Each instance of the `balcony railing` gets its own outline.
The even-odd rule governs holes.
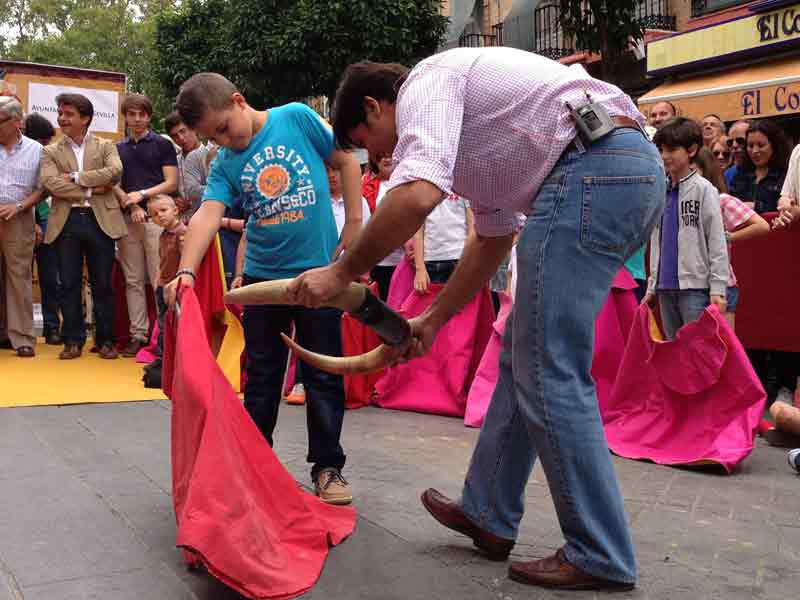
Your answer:
[[[564,37],[559,21],[559,7],[555,4],[546,4],[534,10],[534,52],[554,60],[573,54],[574,50]]]
[[[497,34],[492,34],[467,33],[460,35],[459,42],[459,47],[483,47],[498,46],[502,44],[498,42]]]
[[[692,0],[692,8],[691,12],[693,18],[722,10],[740,5],[748,4],[750,0]]]
[[[669,0],[640,0],[635,10],[636,16],[643,29],[656,29],[672,31],[676,31],[676,17],[670,14]]]

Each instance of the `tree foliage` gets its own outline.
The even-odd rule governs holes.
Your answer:
[[[0,48],[5,59],[56,65],[116,71],[128,74],[128,90],[147,94],[154,102],[156,125],[171,105],[152,66],[157,57],[155,49],[155,19],[158,13],[173,6],[175,0],[0,0],[0,22],[5,24],[12,39]]]
[[[217,71],[234,81],[253,104],[264,105],[320,94],[332,95],[342,71],[350,63],[365,59],[412,64],[436,51],[446,29],[447,19],[440,16],[440,0],[270,0],[241,0],[234,3],[223,0],[190,0],[181,5],[180,10],[164,12],[157,21],[156,44],[158,51],[156,69],[164,87],[173,92],[192,74],[206,70]]]
[[[613,80],[621,65],[625,64],[631,42],[641,40],[644,32],[636,12],[641,0],[559,0],[560,10],[559,22],[566,36],[573,39],[576,47],[601,54],[603,59],[603,78]]]

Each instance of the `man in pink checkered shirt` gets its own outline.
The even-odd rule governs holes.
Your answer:
[[[289,286],[291,300],[318,307],[414,234],[434,207],[450,192],[469,198],[475,214],[476,235],[469,239],[454,274],[428,310],[411,321],[413,337],[409,346],[397,350],[407,361],[429,350],[439,329],[479,291],[509,251],[519,212],[529,215],[517,246],[519,274],[514,312],[506,329],[498,383],[470,464],[460,500],[451,500],[431,488],[421,495],[425,508],[443,525],[468,536],[492,560],[505,560],[514,544],[524,509],[524,490],[537,457],[542,461],[566,543],[555,555],[536,561],[511,563],[509,576],[524,583],[567,589],[632,588],[636,580],[636,563],[622,500],[605,439],[590,371],[592,361],[594,320],[608,294],[612,278],[626,259],[644,243],[664,207],[665,175],[658,153],[641,132],[643,119],[630,99],[616,87],[592,78],[581,68],[570,68],[534,54],[509,48],[459,48],[431,56],[410,70],[400,65],[364,62],[347,68],[334,102],[333,127],[340,146],[366,148],[372,155],[391,153],[396,164],[388,194],[355,245],[335,264],[303,274]],[[613,117],[616,129],[593,143],[579,138],[567,102],[576,108],[588,103],[587,94]]]

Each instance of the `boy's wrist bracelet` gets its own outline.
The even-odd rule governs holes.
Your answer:
[[[192,269],[186,268],[182,268],[184,269],[179,269],[176,273],[176,278],[177,278],[183,275],[187,275],[191,276],[194,281],[196,281],[196,275]]]

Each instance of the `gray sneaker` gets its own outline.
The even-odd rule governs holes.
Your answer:
[[[789,451],[787,458],[789,463],[792,468],[796,470],[799,475],[800,473],[800,448],[797,448]]]
[[[338,469],[334,468],[325,468],[318,473],[314,481],[316,495],[325,503],[336,505],[346,505],[351,503],[353,498],[351,488]]]

